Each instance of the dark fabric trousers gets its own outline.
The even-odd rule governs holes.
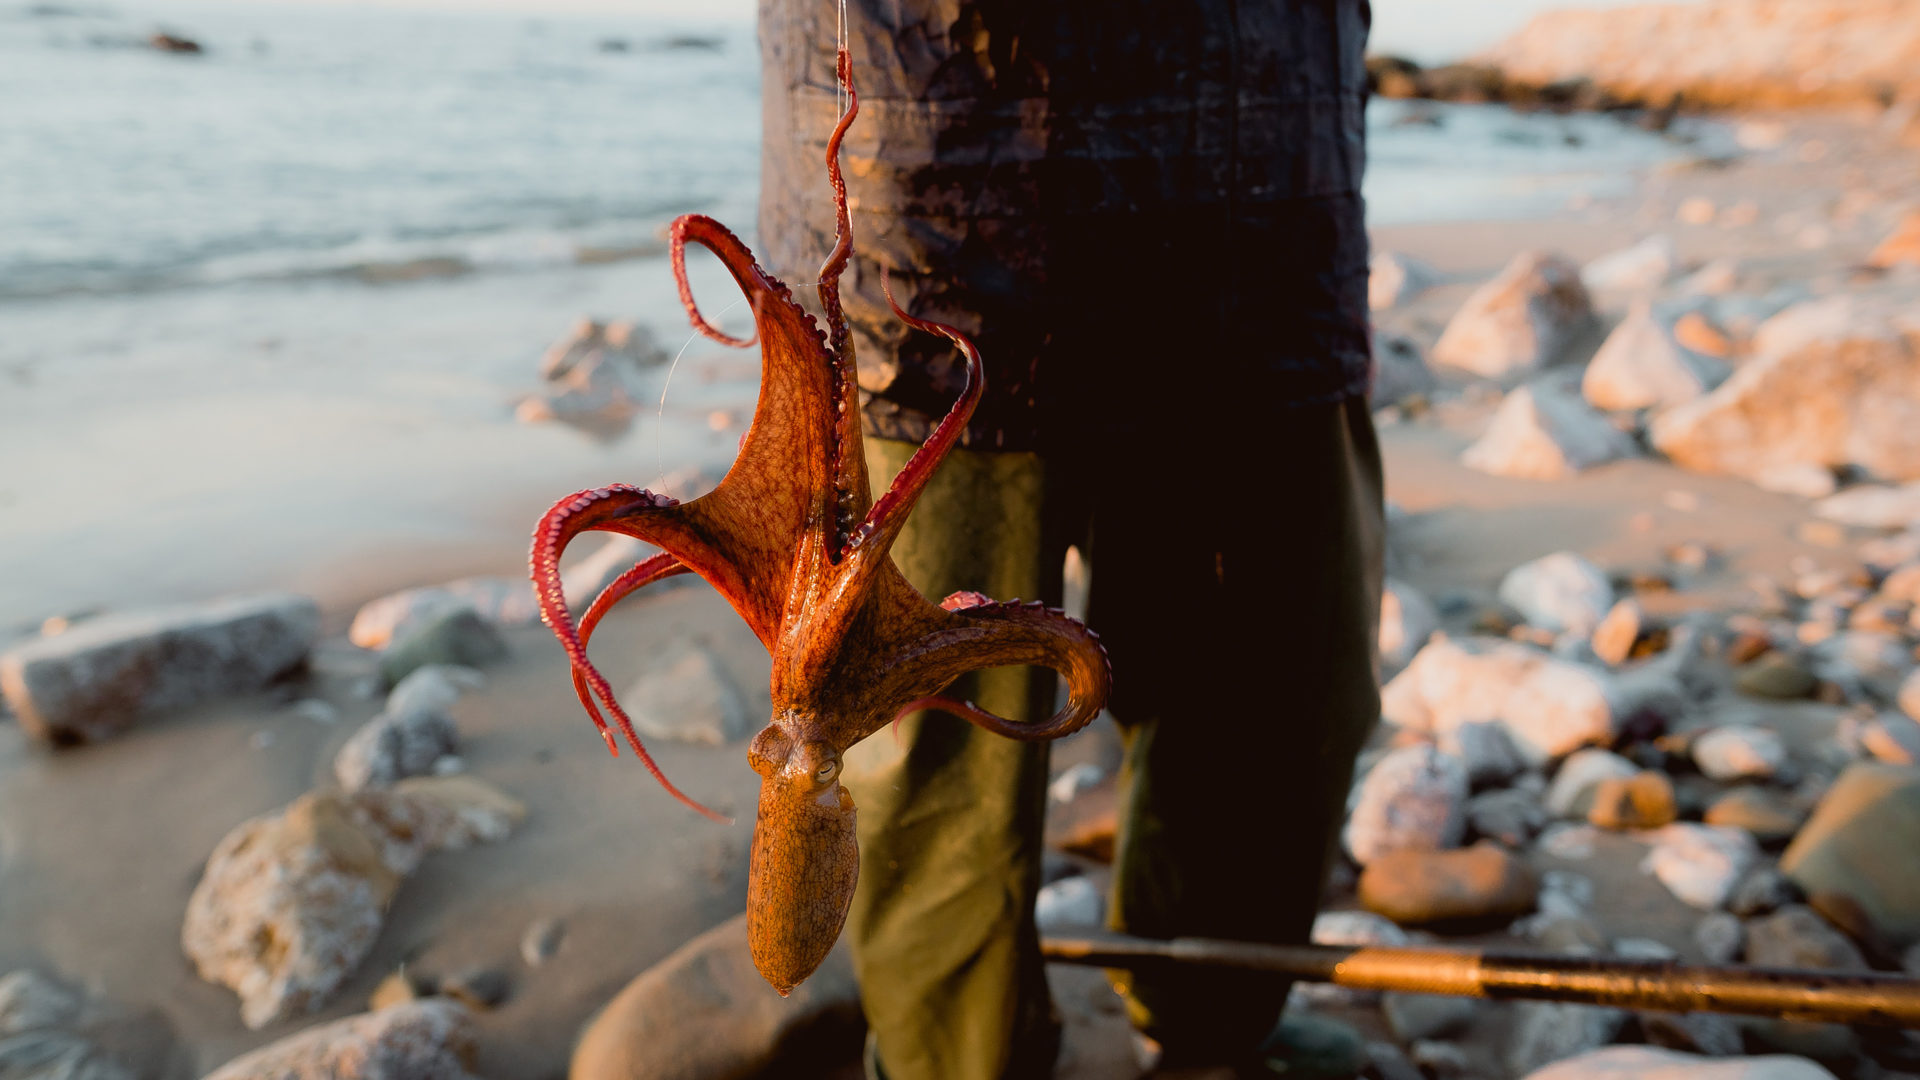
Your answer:
[[[894,550],[906,576],[932,598],[958,588],[1057,601],[1065,545],[1083,544],[1093,570],[1090,621],[1110,650],[1115,674],[1111,707],[1127,742],[1110,924],[1150,937],[1189,935],[1269,942],[1304,942],[1316,908],[1358,751],[1378,715],[1376,645],[1384,535],[1380,456],[1364,399],[1331,404],[1273,408],[1265,423],[1052,456],[957,451],[943,467]],[[861,882],[848,925],[879,1073],[891,1079],[1034,1077],[1048,1075],[1058,1043],[1031,916],[1038,887],[1047,748],[1010,742],[943,714],[923,714],[870,738],[848,754],[848,785],[860,804]],[[1116,979],[1137,1026],[1160,1041],[1172,1060],[1225,1063],[1248,1058],[1277,1020],[1289,983],[1266,975],[1200,970]],[[1014,719],[1040,719],[1053,709],[1052,673],[996,670],[957,690]],[[907,458],[911,444],[869,438],[868,457],[877,490]]]

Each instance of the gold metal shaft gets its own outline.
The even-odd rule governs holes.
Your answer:
[[[1158,940],[1091,931],[1043,938],[1041,951],[1049,961],[1130,969],[1166,964],[1214,966],[1269,971],[1305,980],[1357,988],[1502,999],[1550,1000],[1676,1012],[1704,1011],[1920,1029],[1920,980],[1897,975],[1705,965],[1601,957],[1507,954],[1466,950],[1261,944],[1193,938]]]

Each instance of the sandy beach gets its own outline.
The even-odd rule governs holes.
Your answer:
[[[0,973],[33,966],[133,1012],[154,1080],[195,1076],[302,1029],[364,1011],[377,986],[398,970],[429,981],[481,969],[505,979],[504,999],[475,1015],[478,1075],[499,1080],[560,1078],[580,1029],[631,978],[745,907],[746,854],[759,779],[743,764],[743,746],[652,745],[663,770],[694,797],[745,820],[714,826],[677,805],[627,756],[612,761],[573,697],[561,648],[539,624],[502,627],[508,655],[452,707],[461,770],[525,803],[525,820],[504,840],[429,855],[398,889],[371,949],[318,1010],[249,1030],[229,989],[202,981],[181,949],[182,916],[213,849],[234,826],[334,783],[335,755],[383,706],[378,653],[349,643],[346,630],[363,604],[399,590],[475,575],[524,578],[529,527],[557,496],[589,486],[724,473],[756,399],[755,357],[691,342],[662,259],[642,258],[503,277],[457,276],[388,289],[262,286],[239,320],[230,297],[169,291],[126,297],[76,336],[95,345],[56,359],[16,349],[0,369],[0,499],[0,648],[36,638],[47,620],[277,589],[317,600],[322,634],[307,665],[265,690],[142,718],[116,737],[69,749],[40,746],[18,722],[0,722]],[[1731,476],[1689,471],[1644,450],[1551,482],[1488,474],[1459,460],[1492,423],[1506,387],[1444,371],[1431,391],[1378,413],[1392,507],[1390,576],[1437,600],[1443,630],[1472,634],[1512,568],[1557,552],[1577,552],[1618,581],[1661,579],[1673,587],[1632,592],[1650,620],[1673,626],[1698,612],[1718,621],[1752,608],[1753,578],[1857,577],[1861,543],[1884,533],[1816,519],[1810,500]],[[1737,268],[1737,295],[1889,293],[1920,305],[1920,267],[1867,272],[1870,254],[1920,203],[1920,149],[1900,146],[1874,111],[1725,115],[1722,140],[1625,166],[1595,193],[1555,194],[1550,215],[1378,224],[1373,246],[1432,267],[1433,284],[1376,315],[1377,331],[1429,353],[1467,299],[1522,251],[1553,251],[1585,265],[1657,234],[1670,238],[1676,265],[1658,291],[1717,261]],[[535,389],[535,359],[576,314],[635,319],[678,361],[639,375],[640,416],[617,441],[513,419],[515,388]],[[768,712],[766,652],[716,592],[686,579],[632,599],[606,620],[592,647],[616,688],[631,684],[652,657],[689,640],[711,650],[755,717]],[[1534,846],[1519,853],[1537,872],[1574,871],[1594,884],[1587,917],[1605,940],[1648,939],[1699,962],[1698,911],[1640,872],[1645,837],[1602,830],[1583,859]],[[1060,1076],[1137,1075],[1124,1021],[1097,974],[1062,968],[1053,973],[1070,1030]],[[1845,710],[1830,702],[1750,701],[1744,720],[1776,731],[1797,763],[1825,762]],[[1506,1076],[1515,1013],[1494,1005],[1454,1038],[1472,1076]],[[1055,773],[1086,763],[1110,770],[1116,736],[1106,721],[1053,747]],[[1594,289],[1596,316],[1564,366],[1577,369],[1631,309],[1631,295]],[[84,313],[56,299],[18,312],[21,339],[43,340]],[[564,926],[555,954],[536,967],[521,958],[523,935],[542,919]],[[1397,1038],[1376,1008],[1324,1007],[1378,1043]],[[209,388],[193,376],[210,339],[239,362]],[[846,1041],[839,1057],[778,1075],[858,1076]],[[332,310],[326,327],[290,338],[278,328],[316,304]],[[1729,694],[1736,666],[1720,655],[1703,663],[1716,694]],[[1724,326],[1736,370],[1754,329]],[[1676,547],[1713,552],[1706,566],[1676,571]],[[723,296],[716,266],[699,264],[695,291]],[[1516,945],[1517,930],[1445,939]],[[1328,907],[1358,908],[1350,881]],[[1389,724],[1374,749],[1405,744]],[[1676,730],[1710,726],[1691,714]]]

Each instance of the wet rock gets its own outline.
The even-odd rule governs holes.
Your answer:
[[[1595,790],[1602,781],[1610,779],[1624,780],[1635,776],[1640,770],[1631,761],[1612,752],[1595,748],[1576,751],[1563,762],[1546,794],[1545,805],[1547,812],[1556,818],[1586,818],[1592,803]]]
[[[533,625],[539,618],[537,603],[529,582],[525,578],[469,577],[433,586],[414,587],[367,602],[359,609],[349,629],[349,641],[362,648],[383,649],[454,612],[467,609],[494,626]]]
[[[1735,916],[1750,917],[1768,913],[1802,898],[1802,892],[1774,867],[1764,865],[1747,874],[1736,887],[1727,904],[1728,910]]]
[[[1528,251],[1517,256],[1496,278],[1473,293],[1445,328],[1431,355],[1435,364],[1490,378],[1520,377],[1558,361],[1572,341],[1587,329],[1593,318],[1591,302],[1575,265],[1559,256]]]
[[[1456,1035],[1471,1025],[1479,1010],[1478,1004],[1473,999],[1452,996],[1387,992],[1382,994],[1381,1007],[1389,1027],[1398,1040],[1410,1043],[1418,1040]]]
[[[408,1080],[474,1080],[478,1038],[468,1010],[452,1002],[431,999],[396,1005],[383,1010],[352,1016],[303,1031],[241,1056],[209,1074],[204,1080],[381,1080],[404,1077]]]
[[[1566,478],[1586,469],[1638,453],[1632,438],[1591,408],[1575,391],[1549,379],[1513,389],[1504,399],[1481,438],[1461,454],[1461,462],[1472,468],[1494,475],[1526,479],[1553,480]]]
[[[1669,825],[1650,835],[1654,842],[1641,867],[1651,873],[1680,900],[1702,910],[1716,910],[1723,905],[1742,876],[1758,861],[1759,853],[1754,839],[1743,830],[1681,822]]]
[[[64,744],[108,738],[148,713],[183,707],[221,696],[256,691],[304,661],[319,632],[319,610],[311,599],[287,594],[268,594],[100,616],[85,620],[57,636],[29,639],[0,654],[0,693],[27,735],[42,742]]]
[[[1563,551],[1537,559],[1514,568],[1505,575],[1499,589],[1499,598],[1520,613],[1530,625],[1555,632],[1586,636],[1599,624],[1614,603],[1613,588],[1606,575],[1590,562],[1576,553]]]
[[[1582,392],[1588,403],[1601,410],[1665,409],[1692,401],[1710,391],[1728,376],[1728,367],[1713,358],[1696,353],[1677,342],[1673,328],[1655,318],[1647,302],[1637,302],[1624,320],[1612,331],[1588,365],[1582,380]]]
[[[1736,688],[1747,695],[1778,700],[1795,700],[1811,696],[1817,685],[1817,678],[1804,663],[1785,653],[1770,651],[1742,667],[1734,679]]]
[[[1403,582],[1389,578],[1383,590],[1379,634],[1379,647],[1382,666],[1389,671],[1398,671],[1406,666],[1439,626],[1439,616],[1433,604],[1419,591]]]
[[[458,731],[452,718],[441,710],[416,709],[402,713],[384,712],[374,717],[351,736],[334,757],[334,773],[342,788],[354,792],[367,787],[385,787],[409,777],[431,775],[442,758],[458,753]]]
[[[1701,734],[1691,742],[1690,752],[1696,766],[1709,778],[1723,781],[1773,776],[1786,762],[1786,750],[1779,736],[1773,731],[1746,724],[1735,724],[1715,728]]]
[[[1612,1041],[1626,1025],[1630,1014],[1615,1008],[1551,1002],[1526,1001],[1513,1005],[1514,1025],[1505,1061],[1513,1075],[1541,1075],[1535,1072],[1552,1063],[1587,1053]]]
[[[525,812],[515,801],[469,777],[411,779],[388,791],[310,792],[279,812],[242,822],[217,845],[187,905],[181,945],[204,979],[233,988],[242,998],[242,1021],[251,1029],[319,1008],[365,955],[380,928],[385,908],[399,885],[429,851],[456,848],[505,836]]]
[[[1450,851],[1397,850],[1381,854],[1367,864],[1358,882],[1358,899],[1363,906],[1403,926],[1440,925],[1501,925],[1532,909],[1540,884],[1528,864],[1497,845],[1484,842],[1469,848]]]
[[[1796,305],[1765,323],[1756,336],[1753,356],[1726,382],[1706,396],[1663,413],[1653,424],[1653,444],[1683,468],[1753,477],[1783,466],[1855,466],[1871,474],[1897,480],[1920,478],[1920,425],[1915,425],[1912,403],[1920,398],[1920,352],[1910,340],[1912,313],[1901,316],[1867,302],[1841,296]]]
[[[1601,671],[1560,660],[1519,644],[1489,639],[1453,640],[1436,636],[1382,692],[1383,716],[1402,727],[1439,736],[1467,722],[1499,721],[1530,766],[1536,766],[1590,744],[1611,742],[1616,729],[1607,676]]]
[[[1784,798],[1769,790],[1752,786],[1742,786],[1729,792],[1715,801],[1706,811],[1703,819],[1707,824],[1744,829],[1763,845],[1782,843],[1791,838],[1804,820],[1805,814]]]
[[[1711,912],[1695,925],[1692,936],[1701,953],[1704,962],[1711,964],[1728,964],[1738,960],[1745,947],[1746,930],[1739,918],[1728,912]]]
[[[1899,265],[1920,266],[1920,210],[1907,214],[1896,227],[1869,255],[1868,265],[1880,268],[1892,268]]]
[[[381,657],[380,670],[382,681],[389,686],[396,685],[417,669],[430,665],[453,665],[479,669],[504,659],[508,653],[506,644],[495,627],[470,608],[456,608],[431,619],[392,642]]]
[[[1105,898],[1100,888],[1087,876],[1072,876],[1043,886],[1036,899],[1035,908],[1036,923],[1043,931],[1068,927],[1085,928],[1103,926],[1105,914]]]
[[[1397,252],[1377,251],[1371,257],[1368,288],[1369,308],[1375,311],[1388,310],[1404,302],[1440,281],[1442,276],[1437,270],[1421,260]]]
[[[1880,716],[1862,725],[1859,735],[1860,746],[1876,759],[1890,765],[1911,766],[1920,765],[1920,723],[1904,715],[1889,713]],[[1903,701],[1911,692],[1913,687],[1920,687],[1919,676],[1911,676],[1903,685],[1901,694]]]
[[[759,721],[749,710],[746,699],[714,651],[698,643],[678,641],[646,659],[646,669],[622,698],[637,730],[646,737],[713,746],[729,744],[753,735]]]
[[[669,358],[644,328],[631,323],[582,320],[569,335],[551,347],[541,361],[542,388],[521,401],[515,415],[524,422],[556,420],[610,435],[622,431],[640,409],[644,394],[639,379],[641,369],[663,363]]]
[[[1880,485],[1861,485],[1822,499],[1814,505],[1814,513],[1827,520],[1852,527],[1882,529],[1903,529],[1920,525],[1920,483],[1912,483],[1902,486]]]
[[[1781,870],[1808,895],[1831,891],[1857,901],[1881,932],[1899,943],[1920,939],[1920,862],[1912,854],[1920,849],[1920,770],[1864,762],[1847,768],[1828,791],[1782,857]]]
[[[1524,1080],[1836,1080],[1831,1072],[1804,1058],[1780,1055],[1758,1057],[1718,1059],[1651,1046],[1624,1045],[1588,1051],[1528,1074]]]
[[[569,1076],[574,1080],[625,1080],[637,1076],[656,1080],[690,1080],[794,1074],[804,1065],[792,1055],[805,1055],[805,1062],[850,1059],[858,1055],[863,1024],[848,948],[844,938],[815,973],[783,999],[751,964],[744,913],[707,931],[634,979],[587,1025],[574,1051]]]
[[[1828,923],[1811,908],[1803,905],[1789,905],[1769,915],[1751,920],[1746,927],[1746,962],[1756,966],[1857,971],[1869,971],[1868,964],[1854,943]]]
[[[1606,777],[1593,787],[1588,821],[1598,827],[1617,830],[1659,828],[1677,819],[1677,807],[1673,785],[1665,775],[1656,771],[1644,770],[1630,777]]]
[[[1440,850],[1458,845],[1464,833],[1468,779],[1460,760],[1423,744],[1392,750],[1368,772],[1356,790],[1344,832],[1345,846],[1355,861],[1363,866],[1387,852],[1399,850]]]
[[[1403,336],[1377,334],[1373,346],[1373,379],[1369,392],[1369,404],[1375,409],[1406,403],[1411,399],[1431,394],[1439,383],[1427,365],[1416,342]]]
[[[1470,832],[1476,836],[1492,839],[1515,849],[1525,848],[1547,823],[1547,813],[1537,797],[1527,792],[1511,789],[1498,789],[1477,795],[1469,800],[1467,811]]]
[[[1644,611],[1636,600],[1630,597],[1616,603],[1594,629],[1589,642],[1595,654],[1602,662],[1618,667],[1631,658],[1634,646],[1639,640],[1646,622]]]
[[[1662,233],[1646,237],[1632,246],[1598,257],[1586,265],[1581,272],[1582,283],[1589,291],[1646,293],[1656,289],[1670,277],[1678,266],[1672,239]]]
[[[1441,734],[1437,741],[1441,750],[1460,759],[1464,766],[1471,786],[1479,787],[1506,782],[1523,771],[1526,763],[1502,724],[1490,722],[1464,723]]]
[[[564,939],[565,925],[561,920],[549,917],[536,920],[528,926],[521,939],[520,952],[522,959],[529,967],[540,967],[557,954]]]

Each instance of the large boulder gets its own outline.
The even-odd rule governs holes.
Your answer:
[[[1850,767],[1831,786],[1781,859],[1781,870],[1806,894],[1831,893],[1850,898],[1866,912],[1879,932],[1900,943],[1920,941],[1920,843],[1920,769],[1863,762]]]
[[[286,594],[267,594],[103,616],[85,621],[59,635],[31,640],[0,653],[0,691],[27,734],[46,743],[63,744],[108,738],[150,712],[184,706],[225,695],[256,690],[303,662],[319,632],[319,610],[310,598]]]
[[[1389,682],[1382,692],[1382,716],[1401,726],[1438,735],[1466,723],[1492,720],[1502,723],[1528,764],[1538,766],[1587,745],[1610,743],[1616,733],[1616,713],[1610,697],[1610,678],[1605,672],[1559,659],[1520,644],[1493,639],[1453,640],[1437,635],[1402,673]]]
[[[1570,344],[1589,328],[1593,318],[1591,299],[1582,283],[1578,266],[1559,256],[1538,252],[1524,252],[1516,256],[1498,276],[1473,293],[1449,323],[1433,349],[1431,358],[1434,365],[1494,379],[1518,378],[1560,361]]]
[[[1636,302],[1625,319],[1611,332],[1586,368],[1582,381],[1582,393],[1588,402],[1602,410],[1662,409],[1692,401],[1711,390],[1727,377],[1728,368],[1717,360],[1694,352],[1678,342],[1672,327],[1654,316],[1648,303]]]
[[[1633,439],[1588,405],[1577,392],[1557,380],[1546,379],[1515,389],[1505,397],[1482,437],[1462,453],[1460,460],[1469,467],[1494,475],[1541,480],[1561,479],[1592,467],[1638,453]]]
[[[788,1056],[807,1047],[824,1054],[838,1042],[850,1057],[858,1051],[862,1023],[852,965],[844,939],[806,981],[782,998],[753,967],[747,941],[746,915],[739,915],[697,937],[635,978],[588,1024],[575,1049],[569,1074],[570,1080],[739,1080],[770,1075],[793,1075],[780,1067],[799,1068]]]
[[[218,843],[187,905],[181,945],[203,979],[232,988],[241,997],[241,1019],[250,1029],[318,1009],[371,948],[392,895],[428,852],[503,838],[525,814],[518,802],[467,776],[408,780],[386,791],[310,792],[280,811],[243,822]]]
[[[477,1032],[468,1009],[443,997],[408,1002],[338,1020],[302,1031],[236,1058],[206,1076],[204,1080],[476,1080]]]
[[[1663,413],[1651,427],[1654,445],[1679,465],[1693,470],[1757,477],[1786,468],[1810,466],[1853,466],[1887,479],[1920,479],[1920,313],[1842,296],[1798,304],[1767,321],[1756,335],[1753,357],[1713,393]]]

